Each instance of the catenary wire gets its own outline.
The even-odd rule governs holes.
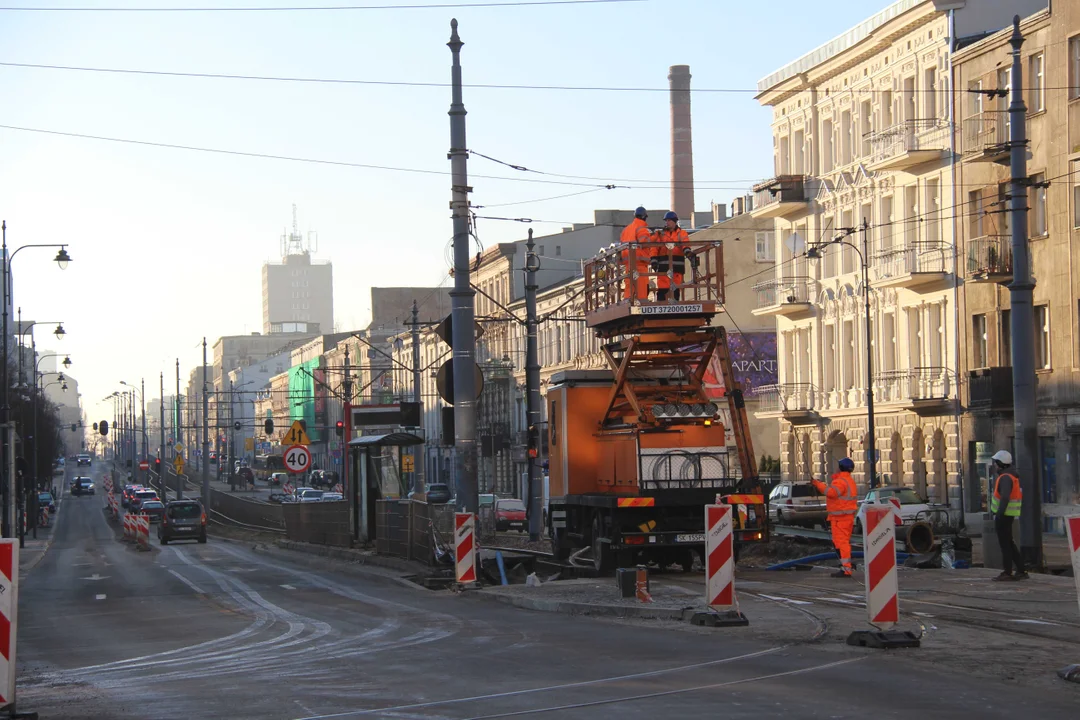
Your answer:
[[[491,8],[570,5],[617,4],[648,2],[648,0],[516,0],[508,2],[483,2],[393,5],[292,6],[276,7],[272,6],[250,7],[94,7],[78,6],[54,7],[0,6],[0,11],[13,12],[75,12],[86,13],[93,12],[116,13],[233,12],[283,12],[328,11],[401,10],[416,10],[470,8]]]

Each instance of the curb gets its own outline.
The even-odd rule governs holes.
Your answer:
[[[470,597],[476,597],[534,611],[597,617],[633,618],[686,621],[696,612],[693,608],[681,609],[671,609],[625,606],[604,605],[504,595],[482,591],[470,593]]]
[[[46,541],[41,551],[33,561],[20,567],[20,571],[28,572],[35,568],[37,564],[39,564],[51,546],[52,541],[52,537],[50,533],[50,537]]]

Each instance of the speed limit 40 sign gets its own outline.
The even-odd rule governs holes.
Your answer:
[[[302,445],[293,445],[288,448],[284,454],[283,460],[286,470],[292,473],[301,473],[306,471],[311,465],[311,455],[307,447]]]

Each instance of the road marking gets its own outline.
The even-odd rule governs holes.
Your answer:
[[[1058,623],[1032,619],[1011,619],[1010,622],[1022,624],[1029,624],[1042,625],[1057,626]]]
[[[771,600],[785,602],[796,605],[812,605],[813,603],[809,601],[797,600],[792,598],[780,596],[776,596],[761,594],[761,596]]]
[[[197,593],[201,594],[205,594],[203,590],[198,586],[188,579],[173,569],[169,569],[169,572],[188,586]]]
[[[281,587],[288,590],[294,590],[297,589],[293,586],[289,584],[281,584],[280,587]]]
[[[97,594],[95,597],[96,600],[105,600],[106,598],[106,594]]]
[[[84,580],[95,581],[106,579],[111,576],[101,576],[96,573],[95,572],[92,576],[79,578]]]

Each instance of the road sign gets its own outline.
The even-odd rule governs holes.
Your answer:
[[[286,433],[283,439],[283,444],[300,445],[306,446],[311,444],[310,439],[305,430],[300,420],[295,420],[291,427]]]
[[[254,451],[255,442],[254,438],[248,437],[250,438],[245,438],[245,451],[250,452]]]
[[[149,469],[149,462],[144,460],[139,462],[139,469],[144,471]]]
[[[402,470],[405,472],[413,472],[415,469],[415,464],[413,456],[409,455],[404,455],[402,458]]]
[[[441,398],[450,405],[454,404],[454,375],[455,369],[459,363],[463,365],[464,361],[455,362],[453,357],[442,365],[437,373],[436,382],[437,390]],[[471,363],[474,375],[474,383],[475,395],[474,400],[478,400],[484,388],[484,376],[478,365]]]
[[[181,443],[177,443],[173,446],[174,450],[178,453],[183,453],[181,452],[185,449],[184,447]]]
[[[286,450],[283,459],[286,470],[292,473],[301,473],[306,471],[311,465],[311,455],[306,446],[302,445],[293,445]]]
[[[183,474],[185,462],[183,457],[181,454],[177,454],[173,462],[175,470],[178,475]]]

